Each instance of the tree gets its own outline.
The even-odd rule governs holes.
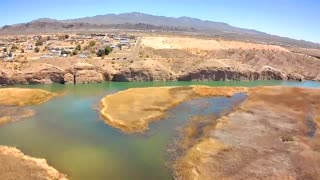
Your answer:
[[[21,53],[24,53],[25,51],[22,47],[21,49]]]
[[[96,45],[96,42],[94,41],[90,41],[89,44],[90,47],[92,47]]]
[[[37,40],[35,45],[38,46],[42,46],[43,45],[43,41],[41,40]]]
[[[67,34],[63,37],[65,37],[65,39],[69,39],[69,35]]]
[[[75,49],[78,51],[81,51],[81,46],[82,45],[78,44]]]
[[[105,49],[105,55],[109,55],[113,50],[110,46],[106,46]]]
[[[96,53],[98,57],[102,57],[105,56],[105,50],[104,49],[100,49],[100,51],[99,49],[97,53]]]
[[[34,52],[39,53],[40,51],[39,47],[36,47],[34,50]]]
[[[7,53],[5,52],[7,52],[7,48],[3,48],[3,52]]]
[[[13,46],[12,44],[11,50],[17,50],[18,48],[18,46],[14,44]]]
[[[78,53],[77,49],[76,51],[75,49],[72,53],[73,56],[77,55]]]

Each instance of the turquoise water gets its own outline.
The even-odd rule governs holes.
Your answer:
[[[320,87],[320,83],[315,82],[258,81],[251,82],[151,82],[119,83],[113,82],[100,84],[80,85],[61,85],[57,84],[49,85],[23,86],[29,88],[39,88],[55,92],[65,92],[65,95],[39,106],[32,107],[37,113],[34,117],[15,123],[5,125],[0,127],[0,145],[14,146],[22,150],[26,154],[35,157],[47,159],[48,163],[60,171],[68,175],[70,179],[78,180],[123,179],[137,179],[141,180],[148,179],[172,179],[170,170],[165,166],[168,161],[165,150],[172,137],[175,133],[177,128],[182,126],[188,119],[188,117],[195,115],[203,115],[213,113],[218,114],[228,109],[234,103],[234,99],[222,98],[207,98],[190,101],[184,103],[171,110],[165,120],[151,124],[150,131],[142,134],[127,135],[116,129],[110,127],[101,120],[97,109],[101,98],[108,94],[114,93],[118,91],[136,87],[180,86],[195,85],[222,86],[249,86],[247,87],[267,85],[288,86]]]

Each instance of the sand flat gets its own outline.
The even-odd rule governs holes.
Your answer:
[[[234,41],[219,40],[209,39],[204,39],[184,37],[171,37],[159,36],[157,37],[143,37],[142,40],[142,45],[146,47],[150,47],[156,49],[177,49],[186,50],[193,53],[198,51],[199,50],[211,51],[212,50],[219,50],[238,49],[240,48],[244,50],[250,50],[254,49],[265,50],[272,50],[285,52],[289,52],[287,49],[279,46],[273,45],[258,44],[246,42]]]

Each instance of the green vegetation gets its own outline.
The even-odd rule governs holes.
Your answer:
[[[103,56],[108,55],[112,52],[112,48],[110,46],[106,46],[104,49],[100,49],[97,53],[97,56],[100,57],[105,57]]]
[[[75,49],[78,51],[81,51],[81,46],[82,45],[78,44]]]
[[[113,50],[110,46],[106,46],[105,49],[105,55],[109,55]]]
[[[96,53],[98,57],[102,57],[105,56],[105,50],[101,49],[100,50],[99,49],[97,53]]]
[[[96,45],[96,42],[94,41],[90,41],[89,44],[90,47],[92,47]]]
[[[39,47],[35,47],[37,48],[34,48],[34,52],[39,53],[40,52],[40,48]]]
[[[38,46],[42,46],[43,45],[43,41],[44,40],[40,39],[36,41],[35,45]]]

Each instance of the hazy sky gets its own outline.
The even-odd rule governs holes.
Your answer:
[[[40,0],[1,0],[0,11],[0,26],[30,21],[39,18],[45,17],[59,19],[65,19],[107,14],[110,13],[141,12],[156,15],[170,16],[175,17],[186,16],[209,20],[229,23],[234,26],[259,30],[272,34],[318,42],[320,43],[320,0],[111,0]]]

